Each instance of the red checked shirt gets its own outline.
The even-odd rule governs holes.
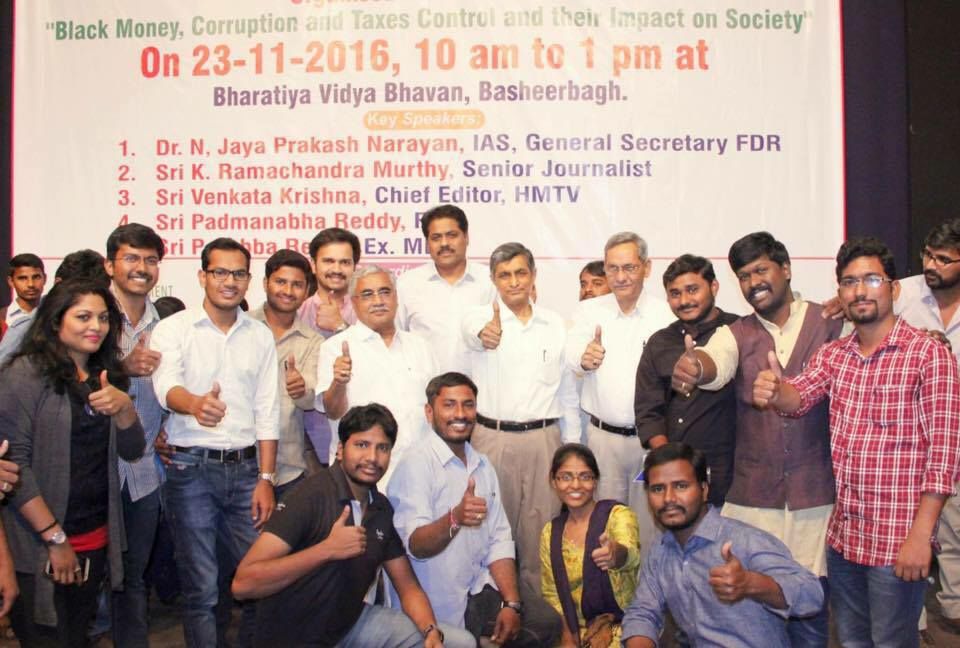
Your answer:
[[[827,535],[828,544],[851,562],[868,566],[887,566],[895,563],[901,546],[912,525],[922,493],[952,495],[960,461],[960,382],[956,360],[946,347],[898,318],[894,327],[872,355],[865,357],[860,354],[857,333],[821,346],[801,374],[788,380],[801,394],[801,408],[791,416],[801,416],[821,399],[830,397],[830,426],[833,469],[836,479],[837,496]]]

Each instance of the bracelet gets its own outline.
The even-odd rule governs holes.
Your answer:
[[[443,632],[435,624],[431,623],[425,628],[421,632],[423,638],[425,639],[431,632],[435,631],[438,633],[441,643],[444,642],[445,637]]]
[[[703,376],[704,370],[702,363],[698,355],[694,354],[695,359],[698,367],[698,373],[696,377],[696,381],[698,384]]]
[[[38,534],[36,535],[41,535],[47,531],[51,529],[58,524],[58,522],[55,518],[49,525],[40,530],[36,532]]]
[[[448,532],[451,539],[454,537],[456,531],[460,530],[460,526],[457,522],[454,513],[454,506],[449,511],[449,530]]]

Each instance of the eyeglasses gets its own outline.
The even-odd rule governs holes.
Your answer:
[[[627,274],[631,275],[637,273],[643,266],[639,264],[626,264],[621,266],[610,264],[604,266],[604,273],[609,276],[614,276],[622,271]]]
[[[565,483],[571,483],[575,480],[586,484],[596,482],[596,477],[593,473],[587,472],[576,474],[569,472],[559,472],[555,478],[559,481]]]
[[[141,256],[133,254],[125,254],[114,260],[120,260],[129,265],[138,265],[142,262],[148,267],[157,267],[160,262],[160,258],[156,256],[141,257]]]
[[[204,272],[213,276],[218,283],[225,281],[228,276],[232,276],[237,282],[243,282],[248,281],[251,277],[251,273],[246,270],[235,270],[231,271],[223,268],[214,268],[216,269],[205,270]]]
[[[361,291],[357,297],[361,301],[372,301],[376,295],[377,296],[385,300],[390,298],[393,293],[393,289],[389,287],[384,287],[374,291],[369,289]]]
[[[960,259],[952,259],[943,255],[936,254],[925,248],[921,253],[921,260],[924,264],[928,261],[932,261],[936,267],[945,267],[960,262]]]
[[[867,288],[874,289],[880,288],[885,283],[892,283],[893,280],[884,277],[878,274],[868,274],[862,277],[842,277],[838,283],[841,288],[847,290],[856,288],[862,282]]]

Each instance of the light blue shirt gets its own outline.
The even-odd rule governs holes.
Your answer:
[[[668,609],[678,625],[687,635],[690,644],[698,647],[739,648],[789,648],[790,644],[785,625],[786,616],[809,616],[820,611],[825,600],[818,578],[793,560],[786,546],[770,534],[738,521],[723,517],[711,506],[683,548],[671,532],[664,533],[654,545],[642,567],[637,589],[622,621],[622,637],[624,641],[633,636],[645,636],[656,642],[663,628],[663,614]],[[777,610],[748,598],[731,605],[719,601],[709,583],[709,569],[724,564],[720,549],[727,540],[732,543],[731,551],[747,569],[772,577],[780,586],[787,604],[787,609]]]
[[[432,433],[423,442],[410,449],[399,463],[388,485],[387,494],[394,509],[394,525],[408,552],[410,537],[419,527],[427,525],[444,516],[462,500],[471,476],[475,481],[475,495],[487,499],[487,516],[480,527],[462,527],[444,550],[432,558],[420,559],[410,556],[412,566],[440,622],[463,628],[468,594],[478,594],[486,584],[495,586],[488,567],[497,560],[515,557],[515,548],[509,523],[503,509],[497,476],[487,457],[465,444],[466,466],[436,433]]]
[[[0,341],[0,366],[2,366],[19,348],[33,320],[38,309],[36,308],[28,315],[18,319],[10,325]]]
[[[900,316],[909,324],[917,328],[939,331],[943,332],[951,344],[953,354],[960,360],[960,309],[956,310],[950,322],[943,323],[939,306],[931,290],[925,281],[923,275],[916,275],[900,280],[901,292],[894,305],[894,312]]]

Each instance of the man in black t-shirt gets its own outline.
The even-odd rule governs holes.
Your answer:
[[[361,646],[368,648],[476,646],[472,636],[461,629],[439,625],[414,573],[393,524],[393,508],[375,485],[387,469],[398,424],[388,409],[374,403],[350,409],[340,422],[337,462],[304,481],[288,494],[237,569],[232,589],[236,597],[260,599],[254,643],[259,646]],[[397,590],[403,611],[363,603],[381,564]]]

